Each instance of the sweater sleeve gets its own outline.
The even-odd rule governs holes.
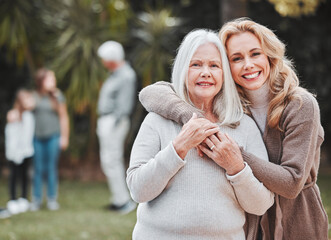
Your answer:
[[[270,191],[261,183],[256,179],[252,172],[251,168],[245,162],[245,167],[242,171],[237,174],[233,176],[226,176],[232,185],[236,194],[239,203],[244,210],[249,213],[257,215],[262,215],[273,205],[274,201],[274,194]]]
[[[274,201],[274,193],[269,190],[254,176],[252,171],[249,165],[245,162],[245,167],[242,171],[235,175],[231,176],[227,175],[227,179],[229,180],[233,187],[236,194],[237,199],[241,206],[246,212],[257,215],[262,215],[273,205]],[[263,162],[268,162],[268,157],[267,152],[260,133],[256,125],[252,119],[246,117],[248,124],[243,127],[246,129],[246,134],[247,138],[245,147],[247,152],[253,153],[260,158]]]
[[[143,88],[139,94],[139,100],[144,107],[148,112],[154,112],[166,118],[174,121],[182,125],[188,122],[194,112],[197,113],[198,117],[204,117],[200,112],[197,112],[197,109],[192,106],[184,101],[176,94],[172,84],[168,82],[161,81]]]
[[[167,186],[170,180],[186,163],[177,154],[171,142],[163,149],[161,149],[161,143],[159,134],[154,126],[157,126],[156,119],[150,114],[148,114],[141,126],[132,148],[130,163],[130,165],[127,171],[127,183],[133,200],[140,203],[150,201],[160,195]]]
[[[297,101],[292,101],[284,111],[283,116],[282,126],[284,130],[284,136],[282,140],[282,153],[279,165],[274,163],[266,162],[242,149],[242,154],[244,159],[252,168],[255,176],[267,187],[272,191],[286,198],[291,199],[296,198],[303,188],[309,176],[316,158],[321,144],[324,136],[324,131],[320,124],[319,108],[316,100],[311,96],[304,95],[301,104]]]

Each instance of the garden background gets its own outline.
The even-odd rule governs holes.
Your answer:
[[[128,0],[0,0],[0,170],[0,206],[5,204],[8,199],[7,186],[8,171],[4,153],[4,128],[7,111],[11,108],[15,92],[20,87],[34,87],[33,73],[38,67],[45,66],[55,71],[59,88],[65,93],[70,117],[70,147],[61,156],[59,165],[61,210],[55,213],[44,211],[16,216],[6,220],[0,220],[0,239],[129,239],[135,220],[135,213],[125,216],[113,215],[101,209],[108,199],[105,178],[100,169],[98,150],[98,143],[95,132],[96,122],[96,106],[99,90],[107,74],[96,53],[97,49],[102,42],[112,39],[123,43],[128,58],[138,75],[138,93],[141,88],[159,80],[169,81],[171,64],[180,42],[185,34],[195,28],[207,28],[219,30],[223,23],[235,17],[246,16],[272,29],[286,43],[288,56],[294,61],[302,85],[316,94],[321,110],[321,118],[325,133],[325,139],[322,149],[320,176],[321,193],[330,217],[331,211],[331,93],[331,78],[329,73],[331,66],[331,0],[208,0],[204,1],[192,0],[144,0],[140,1]],[[126,163],[128,163],[132,144],[146,112],[137,100],[132,119],[132,127],[126,142]]]

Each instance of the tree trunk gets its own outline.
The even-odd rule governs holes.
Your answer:
[[[247,1],[245,0],[220,0],[220,13],[221,19],[220,17],[221,25],[222,25],[226,22],[231,20],[235,18],[248,16],[247,15]]]

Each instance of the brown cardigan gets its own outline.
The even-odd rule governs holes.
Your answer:
[[[242,150],[243,157],[253,170],[255,176],[268,188],[276,194],[275,204],[262,216],[261,225],[264,240],[328,240],[328,219],[321,200],[319,189],[316,183],[320,159],[320,147],[324,138],[324,132],[320,122],[320,113],[317,101],[311,94],[304,92],[301,95],[302,101],[296,100],[291,101],[284,110],[281,120],[280,125],[284,131],[282,132],[277,129],[266,127],[263,137],[269,156],[270,162],[265,162]],[[170,83],[160,82],[143,89],[138,97],[146,110],[155,112],[167,118],[183,124],[190,119],[195,109],[180,99],[175,93]],[[258,217],[253,215],[247,215],[247,239],[257,239]]]

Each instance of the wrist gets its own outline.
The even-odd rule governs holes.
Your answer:
[[[183,161],[188,151],[184,144],[181,144],[181,142],[176,140],[175,138],[172,143],[174,148],[174,149],[179,157],[180,157]]]
[[[245,167],[245,166],[244,162],[239,162],[241,163],[238,163],[234,165],[227,169],[226,170],[226,174],[230,176],[236,175],[237,174],[242,171]]]

